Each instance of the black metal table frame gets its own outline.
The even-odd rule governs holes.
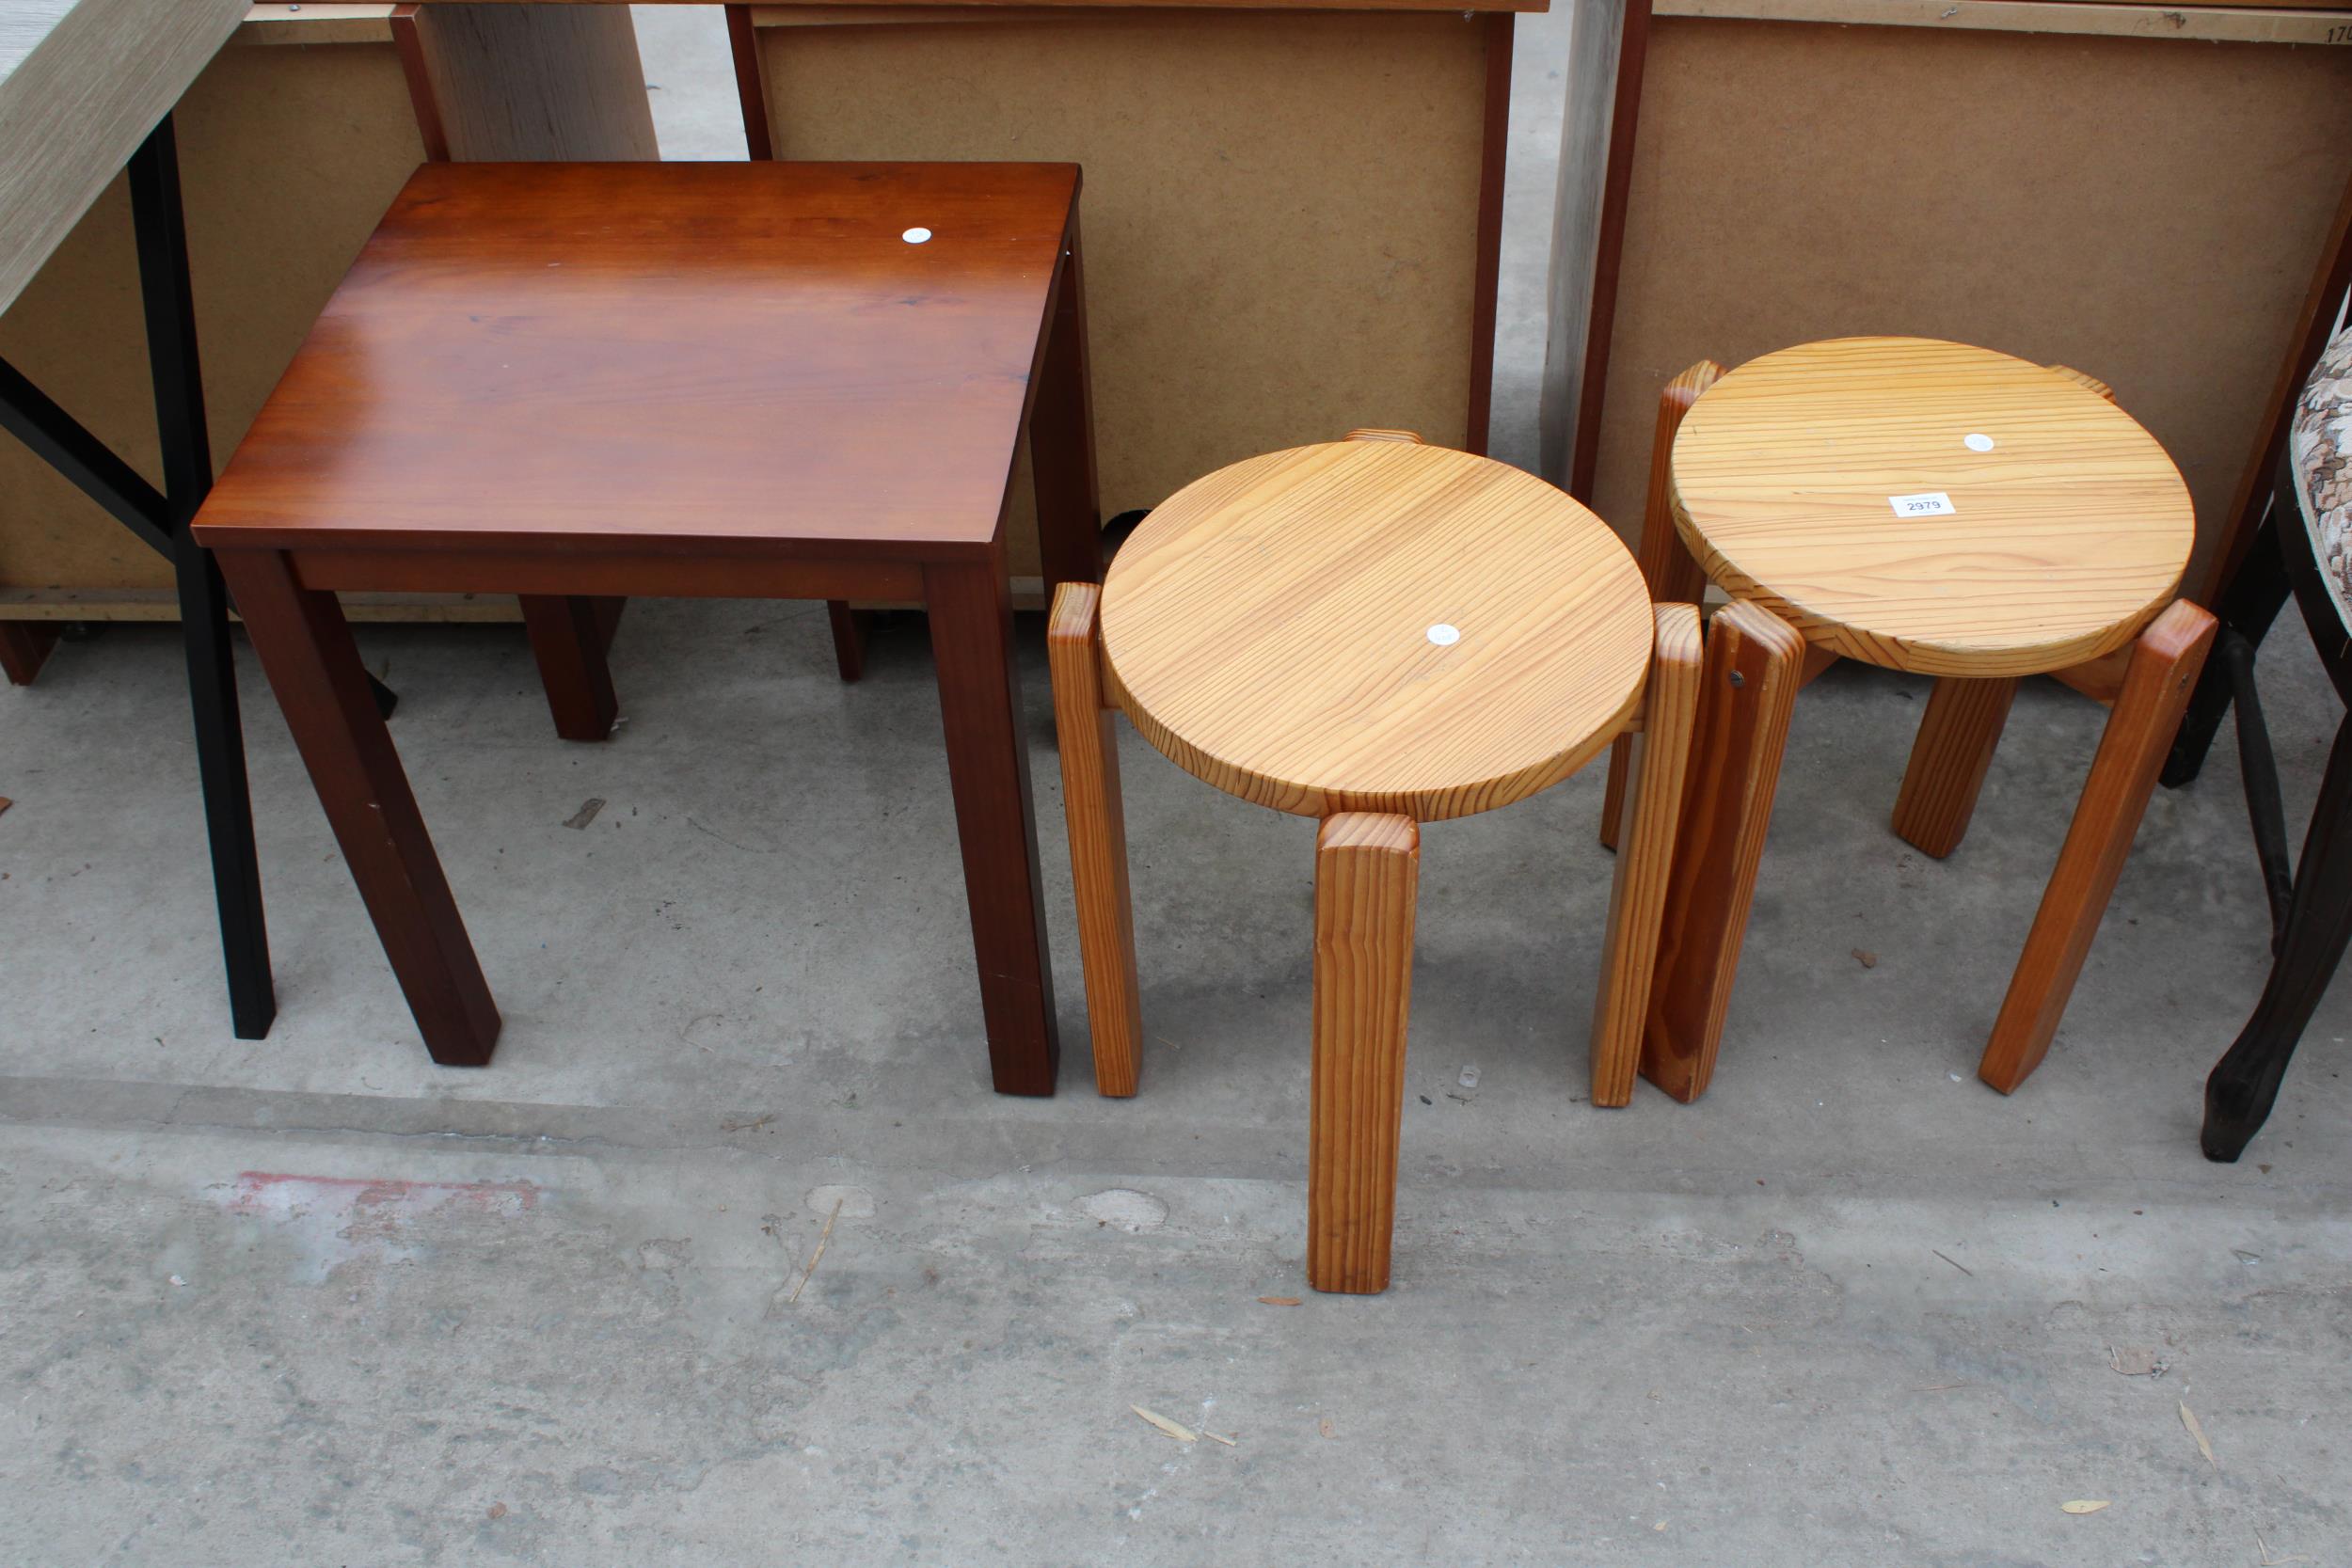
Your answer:
[[[189,525],[212,485],[213,471],[200,372],[173,120],[168,112],[134,153],[126,167],[165,484],[159,491],[12,366],[0,358],[0,424],[173,564],[233,1030],[242,1039],[266,1037],[276,1007],[229,626],[230,605],[222,578],[209,553],[196,545]],[[389,714],[393,695],[378,685],[377,705]]]
[[[2271,911],[2273,967],[2248,1023],[2207,1078],[2201,1148],[2211,1160],[2233,1162],[2266,1120],[2297,1043],[2352,939],[2352,712],[2338,725],[2300,858],[2289,869],[2284,817],[2276,768],[2254,686],[2254,652],[2290,594],[2296,598],[2337,695],[2352,706],[2352,635],[2313,548],[2289,452],[2282,454],[2267,513],[2216,608],[2223,624],[2216,653],[2192,698],[2161,780],[2174,788],[2195,779],[2226,711],[2234,706],[2247,800]]]

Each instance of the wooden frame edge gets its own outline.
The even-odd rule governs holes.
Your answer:
[[[452,161],[445,124],[430,75],[418,20],[419,4],[398,5],[387,22],[400,60],[423,148],[425,161],[436,163]]]
[[[1490,438],[1502,245],[1515,34],[1515,14],[1505,11],[1486,14],[1483,28],[1486,56],[1479,199],[1473,284],[1469,403],[1465,449],[1477,455],[1487,455]]]
[[[1594,268],[1567,489],[1578,499],[1590,504],[1597,459],[1639,113],[1652,8],[1650,0],[1625,0],[1599,217],[1597,229]]]
[[[749,158],[753,161],[771,161],[776,157],[773,131],[768,110],[765,78],[753,5],[733,2],[723,8]]]

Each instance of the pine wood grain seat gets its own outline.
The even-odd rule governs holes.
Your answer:
[[[993,1077],[1002,1091],[1051,1093],[1057,1044],[1004,562],[1003,519],[1019,442],[1029,440],[1048,581],[1100,579],[1100,553],[1076,214],[1078,169],[1069,165],[427,164],[409,181],[328,305],[196,520],[197,537],[216,553],[435,1059],[475,1064],[487,1058],[500,1021],[384,725],[355,695],[361,673],[334,589],[519,592],[562,733],[591,739],[610,729],[615,703],[604,655],[620,598],[632,594],[916,600],[929,608]]]
[[[1767,355],[1720,377],[1693,371],[1687,413],[1660,421],[1665,507],[1687,560],[1783,638],[1805,644],[1804,679],[1841,657],[1938,677],[1895,809],[1895,830],[1928,854],[1948,855],[1960,843],[2020,678],[2112,658],[2110,721],[1979,1069],[1987,1084],[2009,1093],[2043,1059],[2127,854],[2163,756],[2215,633],[2211,615],[2173,596],[2195,540],[2189,494],[2167,453],[2090,376],[1961,344],[1916,339],[1862,338],[1810,343]],[[1696,1098],[1711,1077],[1785,740],[1788,703],[1766,723],[1737,735],[1703,711],[1681,853],[1712,842],[1708,861],[1677,863],[1643,1070],[1681,1100]],[[1690,831],[1708,801],[1743,800],[1740,824],[1714,842]]]
[[[2042,673],[2094,658],[2130,641],[2177,588],[2194,534],[2187,490],[2164,449],[2121,408],[2061,372],[1990,351],[1924,340],[1852,339],[1808,344],[1765,356],[1723,377],[1696,401],[1675,440],[1671,471],[1674,523],[1705,574],[1736,596],[1761,604],[1838,656],[1920,673],[1980,678]],[[1893,497],[1948,494],[1953,515],[1898,515]]]
[[[1103,1093],[1136,1091],[1142,1030],[1117,765],[1107,717],[1120,710],[1168,758],[1221,789],[1274,809],[1317,819],[1308,1277],[1320,1290],[1375,1292],[1388,1284],[1421,826],[1509,804],[1565,778],[1620,735],[1640,728],[1644,744],[1630,845],[1619,864],[1591,1039],[1596,1099],[1629,1092],[1697,693],[1699,634],[1694,606],[1651,606],[1633,560],[1604,524],[1564,494],[1521,470],[1387,431],[1363,431],[1347,440],[1267,453],[1199,479],[1152,512],[1117,554],[1104,584],[1063,587],[1049,632],[1094,1061]]]

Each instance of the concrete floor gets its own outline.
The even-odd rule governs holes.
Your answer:
[[[282,1014],[266,1042],[227,1034],[182,689],[169,633],[128,626],[62,647],[36,688],[0,693],[0,1563],[1233,1563],[2249,1564],[2352,1560],[2352,1020],[2341,994],[2324,1006],[2270,1127],[2235,1167],[2198,1155],[2199,1088],[2265,971],[2265,916],[2229,754],[2189,791],[2159,794],[2050,1061],[2013,1100],[1971,1074],[2097,735],[2100,711],[2046,682],[2022,695],[1968,844],[1945,863],[1910,853],[1883,826],[1925,686],[1865,669],[1834,671],[1801,704],[1718,1082],[1699,1105],[1582,1103],[1583,1040],[1611,863],[1594,843],[1597,769],[1523,805],[1427,833],[1393,1289],[1379,1298],[1314,1297],[1301,1281],[1311,828],[1216,794],[1123,736],[1150,1052],[1139,1099],[1091,1093],[1041,650],[1025,667],[1067,1058],[1057,1100],[989,1094],[928,655],[918,625],[884,634],[864,686],[838,685],[815,606],[640,603],[615,648],[628,723],[601,747],[552,738],[518,631],[366,629],[362,648],[404,695],[395,731],[508,1022],[493,1067],[452,1071],[428,1063],[266,691],[246,662],[248,729]],[[2308,813],[2336,708],[2298,632],[2284,623],[2264,664],[2292,816]],[[1505,344],[1533,343],[1542,224],[1515,212]],[[1130,1413],[1136,1403],[1235,1440],[1179,1445]]]

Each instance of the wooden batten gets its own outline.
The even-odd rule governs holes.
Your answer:
[[[379,43],[391,41],[393,16],[405,8],[391,0],[374,0],[371,3],[324,3],[320,0],[270,0],[251,6],[233,40],[238,45]]]

